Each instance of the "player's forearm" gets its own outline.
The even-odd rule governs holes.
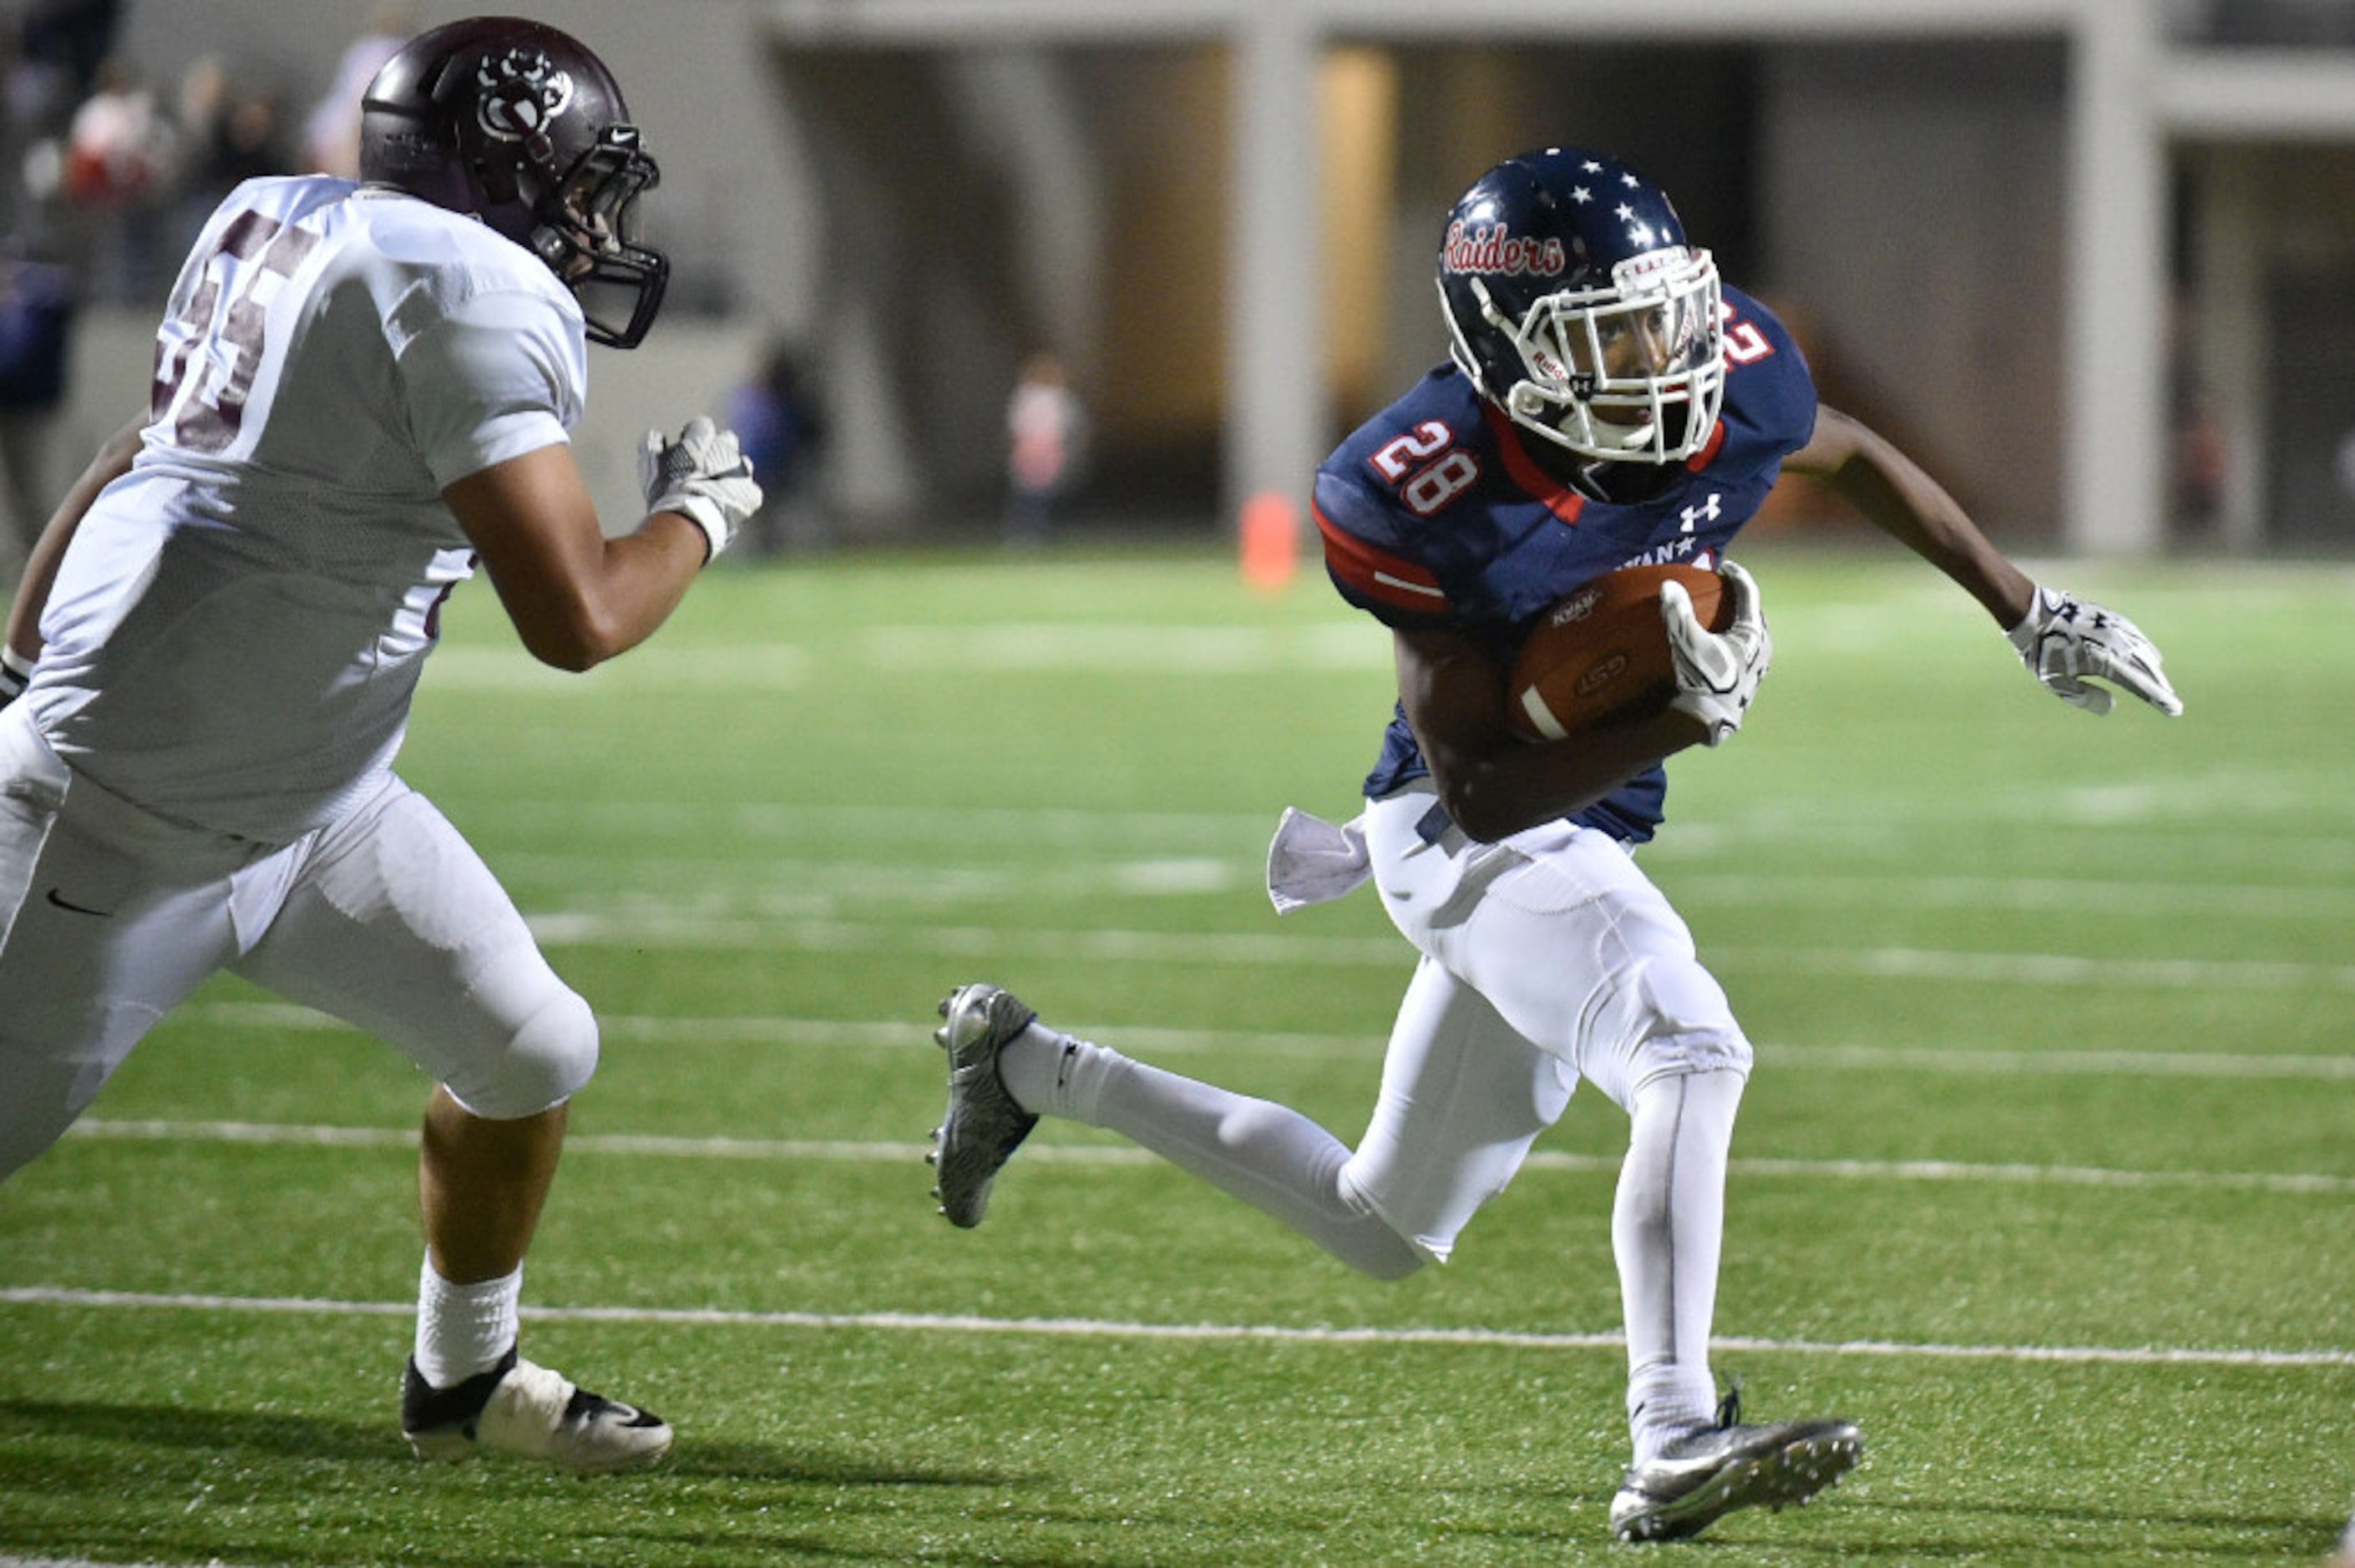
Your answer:
[[[1666,712],[1624,727],[1588,731],[1560,742],[1527,742],[1500,732],[1490,743],[1475,746],[1424,745],[1425,755],[1440,800],[1456,825],[1476,842],[1492,842],[1530,827],[1569,816],[1600,801],[1662,760],[1707,738],[1702,726],[1679,712]]]
[[[638,645],[658,629],[676,609],[703,565],[704,536],[685,517],[656,513],[634,534],[595,541],[593,557],[563,571],[517,569],[515,564],[485,557],[486,569],[526,649],[546,664],[570,672],[584,672]]]
[[[1460,830],[1485,842],[1576,812],[1602,800],[1668,756],[1706,740],[1705,727],[1679,712],[1667,711],[1621,727],[1590,730],[1561,742],[1529,742],[1515,735],[1506,723],[1505,671],[1476,646],[1453,631],[1400,630],[1395,641],[1401,701],[1442,803]]]
[[[559,444],[517,456],[454,482],[443,492],[527,650],[542,662],[565,671],[584,671],[634,647],[658,628],[678,604],[707,559],[706,536],[687,517],[665,511],[650,514],[632,533],[606,537],[568,447]]]
[[[1825,478],[1828,484],[1870,522],[1935,567],[1980,602],[2002,627],[2013,626],[2028,610],[2034,585],[1998,551],[1954,499],[1920,467],[1876,437]]]
[[[88,510],[106,485],[129,471],[140,448],[139,433],[146,421],[144,413],[133,418],[107,439],[63,497],[30,552],[7,618],[5,645],[27,662],[37,659],[43,645],[38,624],[52,588],[59,562]]]

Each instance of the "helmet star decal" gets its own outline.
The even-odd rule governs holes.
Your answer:
[[[1492,406],[1529,435],[1590,461],[1678,462],[1700,451],[1713,436],[1722,401],[1726,366],[1720,281],[1709,252],[1692,247],[1665,191],[1628,165],[1584,149],[1556,148],[1509,159],[1487,172],[1459,200],[1443,230],[1437,272],[1454,360]]]
[[[574,86],[570,74],[555,67],[542,51],[519,47],[483,59],[476,75],[481,92],[477,115],[483,131],[496,140],[516,143],[544,132],[549,122],[563,113],[573,99]]]

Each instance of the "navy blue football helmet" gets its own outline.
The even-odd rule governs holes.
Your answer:
[[[617,82],[595,53],[556,28],[521,18],[485,16],[451,23],[411,38],[378,73],[363,95],[359,171],[364,181],[390,185],[444,208],[469,215],[541,257],[581,301],[590,340],[623,348],[635,347],[651,326],[667,282],[668,260],[638,236],[639,197],[659,181],[659,170],[630,119]]]
[[[1521,428],[1590,461],[1676,462],[1700,450],[1713,431],[1722,401],[1724,370],[1721,288],[1710,253],[1691,246],[1667,195],[1653,181],[1610,156],[1576,148],[1554,148],[1513,157],[1486,173],[1449,213],[1438,259],[1438,281],[1455,362],[1485,397]]]

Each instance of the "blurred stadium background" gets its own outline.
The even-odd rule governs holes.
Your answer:
[[[1133,1321],[1602,1331],[1616,1320],[1603,1197],[1622,1126],[1593,1098],[1504,1203],[1592,1217],[1566,1234],[1498,1217],[1446,1294],[1300,1267],[1274,1226],[1059,1128],[985,1249],[959,1248],[922,1201],[921,1132],[939,1103],[926,1008],[983,959],[1068,1018],[1356,1126],[1401,949],[1367,902],[1275,935],[1254,879],[1275,806],[1342,806],[1391,695],[1380,633],[1327,593],[1242,595],[1216,548],[1254,497],[1298,499],[1331,441],[1444,352],[1430,269],[1444,206],[1498,155],[1552,140],[1604,143],[1657,174],[1733,277],[1788,314],[1828,392],[1917,451],[2017,556],[2073,556],[2167,647],[2198,722],[2092,724],[2034,693],[1971,607],[1909,562],[1790,547],[1777,571],[1778,721],[1678,781],[1682,830],[1653,852],[1782,1064],[1747,1122],[1728,1331],[1770,1406],[1802,1384],[1870,1422],[1876,1467],[1813,1520],[1732,1526],[1717,1562],[2312,1563],[2345,1522],[2352,1311],[2344,1283],[2349,887],[2355,885],[2342,710],[2355,476],[2355,0],[409,0],[403,31],[496,6],[564,26],[614,65],[666,169],[655,217],[678,272],[666,320],[636,354],[597,353],[580,454],[611,520],[634,518],[635,433],[719,404],[782,342],[800,357],[830,428],[809,502],[841,552],[798,570],[717,574],[658,643],[554,703],[484,592],[460,598],[406,763],[480,843],[607,1019],[613,1048],[536,1271],[537,1340],[694,1426],[661,1483],[590,1493],[517,1474],[420,1484],[386,1427],[383,1382],[407,1331],[413,1075],[390,1054],[222,983],[158,1031],[73,1143],[9,1187],[0,1239],[0,1547],[130,1561],[731,1563],[826,1560],[1604,1562],[1618,1373],[1607,1341],[1527,1357],[1444,1346],[1407,1357],[1119,1340]],[[274,102],[282,154],[383,0],[1,0],[0,228],[12,253],[59,258],[81,298],[64,403],[44,427],[57,480],[145,397],[155,315],[202,196],[192,160],[137,199],[69,210],[55,143],[107,56],[168,115],[197,83]],[[1039,349],[1070,366],[1094,433],[1068,534],[1181,546],[996,562],[1007,393]],[[994,1316],[1099,1318],[1117,1348],[1083,1353],[921,1317],[945,1302]],[[1785,485],[1760,544],[1842,543],[1856,526]],[[943,768],[939,744],[987,709],[996,743]],[[989,1459],[941,1462],[943,1432]]]
[[[1784,308],[1810,348],[1827,392],[1913,447],[2013,550],[2097,555],[2339,553],[2355,535],[2355,5],[2331,0],[1660,0],[1611,6],[1575,0],[517,0],[592,45],[615,67],[666,169],[656,221],[679,270],[670,315],[641,353],[599,355],[582,454],[602,493],[629,511],[628,438],[715,401],[774,342],[792,344],[831,418],[814,502],[844,543],[994,528],[1007,393],[1028,355],[1057,352],[1092,414],[1092,457],[1075,514],[1103,528],[1216,530],[1260,493],[1295,497],[1333,439],[1444,352],[1429,280],[1437,219],[1455,193],[1496,158],[1528,144],[1578,140],[1613,148],[1658,175],[1734,279]],[[14,42],[47,14],[104,17],[112,54],[167,107],[199,61],[275,100],[290,131],[372,22],[422,26],[489,6],[450,0],[25,0],[0,7]],[[149,325],[185,232],[158,219],[146,238],[169,257],[130,280],[79,253],[96,297],[83,316],[58,450],[78,455],[143,396]],[[21,239],[37,204],[12,191],[9,232]],[[1837,525],[1795,494],[1786,520]],[[34,135],[16,113],[10,174]]]

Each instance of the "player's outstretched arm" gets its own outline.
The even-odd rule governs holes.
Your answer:
[[[2088,677],[2111,682],[2170,716],[2183,708],[2165,675],[2157,648],[2126,618],[2071,595],[2041,587],[2001,555],[1945,491],[1893,445],[1855,418],[1825,406],[1808,445],[1785,461],[1785,469],[1817,477],[1876,525],[1934,564],[1980,602],[2004,630],[2031,673],[2054,694],[2098,715],[2110,710],[2110,693],[2084,683]]]
[[[1585,734],[1568,741],[1534,745],[1518,738],[1506,725],[1507,672],[1472,642],[1451,631],[1400,630],[1394,635],[1400,695],[1443,804],[1458,827],[1474,839],[1488,842],[1590,806],[1668,755],[1707,741],[1711,732],[1701,720],[1673,707],[1641,722]]]
[[[760,489],[739,468],[734,440],[698,420],[680,443],[654,440],[655,462],[647,474],[649,513],[632,534],[607,538],[569,446],[555,444],[492,466],[447,486],[443,497],[472,542],[526,648],[544,662],[565,670],[584,671],[638,644],[668,618],[704,564],[723,546],[735,525],[760,504]],[[666,463],[661,454],[673,450],[684,454]]]
[[[1785,460],[1784,469],[1817,477],[1871,523],[1932,563],[1980,602],[2002,628],[2009,629],[2028,612],[2035,592],[2032,581],[1999,553],[1945,489],[1895,446],[1860,422],[1828,407],[1821,407],[1808,444]]]

